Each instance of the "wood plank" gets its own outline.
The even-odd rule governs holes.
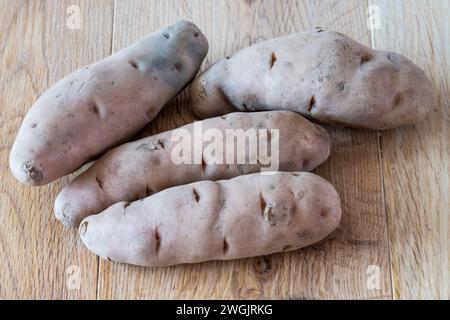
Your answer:
[[[76,231],[64,227],[54,218],[52,209],[55,196],[62,186],[62,181],[38,188],[24,187],[14,180],[7,165],[9,152],[21,122],[28,109],[40,94],[61,78],[76,68],[95,61],[110,54],[111,47],[113,2],[109,0],[69,1],[19,1],[9,0],[0,2],[0,88],[2,94],[0,98],[0,109],[2,113],[0,123],[0,154],[2,166],[0,172],[0,298],[37,298],[41,299],[80,298],[96,298],[98,258],[80,249],[82,245]],[[79,6],[82,20],[80,24],[80,30],[69,29],[66,24],[68,18],[66,10],[72,4]],[[71,22],[70,26],[77,26]]]
[[[390,276],[381,183],[378,136],[376,132],[341,129],[330,129],[334,144],[331,159],[317,172],[334,183],[342,198],[344,213],[342,226],[332,239],[304,250],[295,252],[241,260],[176,266],[168,268],[142,268],[104,261],[100,261],[99,298],[197,298],[309,298],[391,298]],[[290,33],[312,29],[320,24],[324,28],[343,32],[366,44],[370,44],[370,33],[366,26],[367,2],[357,1],[296,1],[173,1],[129,1],[117,2],[115,18],[113,47],[115,51],[160,27],[182,18],[192,20],[204,31],[210,42],[210,50],[205,66],[254,42]],[[189,97],[184,93],[168,105],[156,120],[142,135],[169,129],[194,120],[189,108]],[[379,286],[367,287],[372,271],[372,265],[380,270]]]
[[[381,21],[380,30],[374,30],[373,37],[375,47],[400,52],[423,68],[433,81],[438,97],[435,110],[422,122],[414,126],[383,132],[381,139],[383,172],[388,220],[388,231],[392,256],[394,297],[398,299],[450,299],[450,210],[449,193],[450,125],[449,116],[450,105],[448,97],[450,85],[450,31],[449,27],[450,3],[446,0],[412,1],[390,1],[370,0],[370,4],[379,8]]]

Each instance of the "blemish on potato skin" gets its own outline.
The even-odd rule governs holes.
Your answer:
[[[133,68],[138,69],[138,66],[136,61],[130,61],[128,62]]]
[[[102,182],[98,176],[96,176],[95,179],[97,183],[99,188],[102,190],[103,190],[103,186]]]
[[[340,91],[344,91],[345,89],[346,84],[345,81],[340,81],[337,85],[338,90]]]
[[[143,143],[139,145],[136,149],[136,151],[143,149],[147,149],[147,145],[149,145],[147,143]]]
[[[162,150],[164,150],[165,146],[165,143],[163,139],[159,139],[157,144],[159,145]]]
[[[259,194],[260,200],[260,204],[261,212],[263,212],[266,206],[266,203],[264,197],[263,198],[262,193]]]
[[[273,220],[273,214],[272,210],[275,206],[276,205],[267,203],[262,195],[262,193],[260,193],[260,199],[261,213],[265,223],[272,225],[275,225],[275,222]]]
[[[99,111],[98,107],[95,103],[91,103],[90,106],[90,110],[96,114],[99,115]]]
[[[41,180],[43,176],[42,172],[37,168],[31,164],[31,161],[28,161],[23,164],[22,169],[26,174],[29,179],[36,182]]]
[[[199,202],[200,198],[200,196],[198,192],[194,187],[193,189],[193,194],[196,202]]]
[[[247,93],[242,99],[242,108],[243,106],[244,110],[251,111],[255,111],[256,109],[256,107],[255,107],[258,103],[259,98],[256,94],[252,93]]]
[[[228,252],[229,248],[229,245],[227,241],[226,237],[224,237],[222,245],[222,252],[224,255]]]
[[[167,33],[164,33],[162,34],[164,38],[169,39],[170,37],[171,36]]]
[[[271,53],[270,66],[270,68],[271,70],[277,60],[277,58],[274,52]]]
[[[292,197],[296,198],[296,194],[291,188],[289,191]]]
[[[86,84],[86,82],[83,82],[78,89],[78,93],[80,93]]]
[[[326,218],[328,216],[329,212],[329,210],[324,208],[324,210],[323,208],[320,212],[320,217],[322,218]]]
[[[388,60],[393,63],[396,64],[397,62],[397,60],[394,53],[390,52],[387,55]]]
[[[316,102],[314,94],[310,99],[307,111],[308,115],[311,115],[313,108],[314,110],[316,106]]]
[[[140,144],[136,149],[137,151],[142,150],[147,151],[151,151],[155,150],[160,149],[164,150],[165,145],[164,140],[160,139],[155,145],[153,142],[145,142]]]
[[[373,56],[371,54],[367,53],[365,55],[364,53],[361,57],[361,59],[360,64],[362,65],[370,61],[371,59],[372,61]]]
[[[201,91],[198,96],[200,99],[200,100],[205,101],[207,101],[207,96],[206,92],[202,91]]]
[[[394,106],[399,106],[401,103],[403,99],[401,94],[397,94],[394,99]]]
[[[29,126],[32,128],[36,128],[37,124],[35,123],[33,123]]]
[[[204,156],[202,153],[201,166],[203,171],[205,171],[207,166],[207,164],[204,158]]]
[[[157,255],[159,251],[160,250],[161,242],[161,236],[159,232],[158,228],[155,228],[154,236],[155,240],[155,251]]]
[[[64,204],[61,211],[61,215],[65,218],[71,217],[70,216],[71,209],[70,211],[71,206],[68,202]]]
[[[174,66],[175,70],[180,71],[181,71],[182,67],[181,63],[179,62],[175,63]]]

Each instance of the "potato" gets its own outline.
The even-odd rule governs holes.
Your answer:
[[[341,209],[339,195],[330,183],[318,176],[311,173],[293,173],[279,172],[272,175],[262,175],[258,173],[215,182],[203,181],[164,190],[142,200],[130,203],[126,202],[117,203],[98,215],[89,216],[80,224],[80,235],[87,248],[99,255],[110,260],[144,266],[166,266],[184,263],[194,263],[209,260],[224,260],[271,254],[277,252],[295,250],[312,244],[324,238],[338,226],[341,216]]]
[[[151,35],[99,62],[76,71],[57,83],[39,98],[24,119],[10,155],[10,166],[13,174],[21,182],[31,185],[43,185],[72,172],[97,155],[129,138],[153,119],[162,107],[191,81],[197,72],[208,49],[207,41],[198,28],[192,22],[180,21]]]
[[[330,137],[324,129],[308,121],[298,114],[287,111],[275,111],[271,112],[235,113],[225,116],[201,121],[205,141],[195,141],[195,145],[204,145],[197,164],[178,164],[173,161],[172,154],[180,143],[171,139],[178,130],[173,130],[123,145],[109,151],[91,167],[75,179],[61,191],[55,202],[55,215],[67,226],[78,226],[81,220],[89,215],[99,213],[118,201],[133,201],[150,195],[166,188],[202,180],[210,180],[227,179],[243,174],[258,172],[262,168],[269,168],[272,164],[258,162],[250,163],[250,159],[257,159],[258,151],[249,147],[249,139],[244,140],[245,148],[249,156],[239,164],[233,143],[229,140],[222,139],[224,152],[232,161],[226,161],[226,157],[221,156],[222,164],[214,163],[213,152],[208,152],[208,145],[212,145],[212,140],[207,139],[206,135],[209,129],[219,130],[225,138],[226,129],[254,129],[279,129],[279,157],[273,160],[279,160],[279,167],[271,170],[292,171],[310,171],[326,160],[330,152]],[[181,127],[193,136],[196,123]],[[275,147],[275,137],[272,133],[270,148]]]
[[[214,64],[193,82],[191,89],[194,111],[200,118],[216,116],[238,110],[244,111],[267,110],[288,110],[297,112],[319,122],[372,129],[383,129],[412,124],[424,118],[435,102],[435,94],[431,83],[422,70],[407,59],[396,53],[373,50],[337,32],[318,31],[295,34],[258,43]]]

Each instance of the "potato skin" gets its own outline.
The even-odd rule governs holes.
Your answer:
[[[98,215],[89,216],[80,224],[80,234],[83,242],[90,250],[103,257],[115,261],[144,266],[166,266],[184,263],[194,263],[210,260],[223,260],[265,255],[283,251],[295,250],[312,244],[324,238],[338,226],[341,216],[341,209],[339,195],[330,183],[318,176],[311,173],[293,173],[279,172],[272,175],[253,174],[216,182],[203,181],[168,189],[139,201],[131,203],[122,202],[114,205]]]
[[[265,165],[257,164],[222,164],[211,164],[207,154],[203,149],[204,164],[175,164],[171,159],[172,148],[179,142],[170,141],[174,131],[170,131],[122,145],[109,151],[92,166],[66,186],[57,197],[54,208],[56,216],[66,226],[78,226],[82,219],[89,215],[101,212],[116,202],[137,200],[167,188],[202,180],[211,180],[228,179],[243,174],[258,172]],[[202,121],[203,132],[211,128],[218,129],[224,134],[227,129],[239,128],[246,130],[250,128],[279,129],[279,171],[311,171],[328,158],[330,151],[330,137],[324,129],[312,123],[295,113],[287,111],[272,111],[274,112],[235,113]],[[182,127],[192,133],[194,125],[190,124]],[[225,151],[229,149],[225,143]],[[205,142],[204,147],[210,142]]]
[[[129,138],[153,119],[166,102],[184,88],[197,72],[208,49],[207,40],[195,25],[187,21],[181,21],[160,30],[107,58],[94,64],[79,69],[57,83],[41,96],[33,106],[24,119],[10,155],[10,166],[13,174],[20,182],[31,185],[43,185],[72,172],[97,155]]]
[[[194,112],[201,118],[216,116],[237,110],[245,111],[264,110],[290,110],[320,122],[346,126],[373,129],[385,129],[412,124],[424,118],[435,102],[435,94],[431,82],[420,68],[399,54],[371,49],[337,32],[319,30],[312,32],[299,33],[258,43],[216,63],[195,79],[191,87]]]

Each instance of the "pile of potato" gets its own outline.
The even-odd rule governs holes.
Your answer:
[[[242,258],[298,249],[322,240],[338,226],[341,216],[340,197],[331,183],[310,172],[328,158],[330,151],[330,137],[322,127],[309,121],[368,129],[383,129],[412,124],[423,119],[436,102],[432,84],[419,67],[397,53],[372,50],[339,33],[320,30],[295,34],[258,43],[219,61],[195,78],[208,50],[208,42],[200,30],[191,22],[179,21],[94,64],[79,69],[57,83],[40,97],[24,118],[10,155],[10,170],[21,183],[36,186],[44,185],[73,172],[89,161],[98,159],[92,166],[68,184],[55,199],[55,216],[67,226],[79,226],[80,236],[89,249],[106,259],[144,266],[164,266],[213,260]],[[229,129],[279,129],[279,172],[261,173],[262,163],[213,163],[203,156],[200,164],[176,164],[170,159],[174,146],[170,131],[136,141],[124,143],[155,118],[163,106],[192,82],[190,92],[194,112],[200,118],[202,127],[224,133]],[[193,123],[182,128],[191,134],[195,131]]]

